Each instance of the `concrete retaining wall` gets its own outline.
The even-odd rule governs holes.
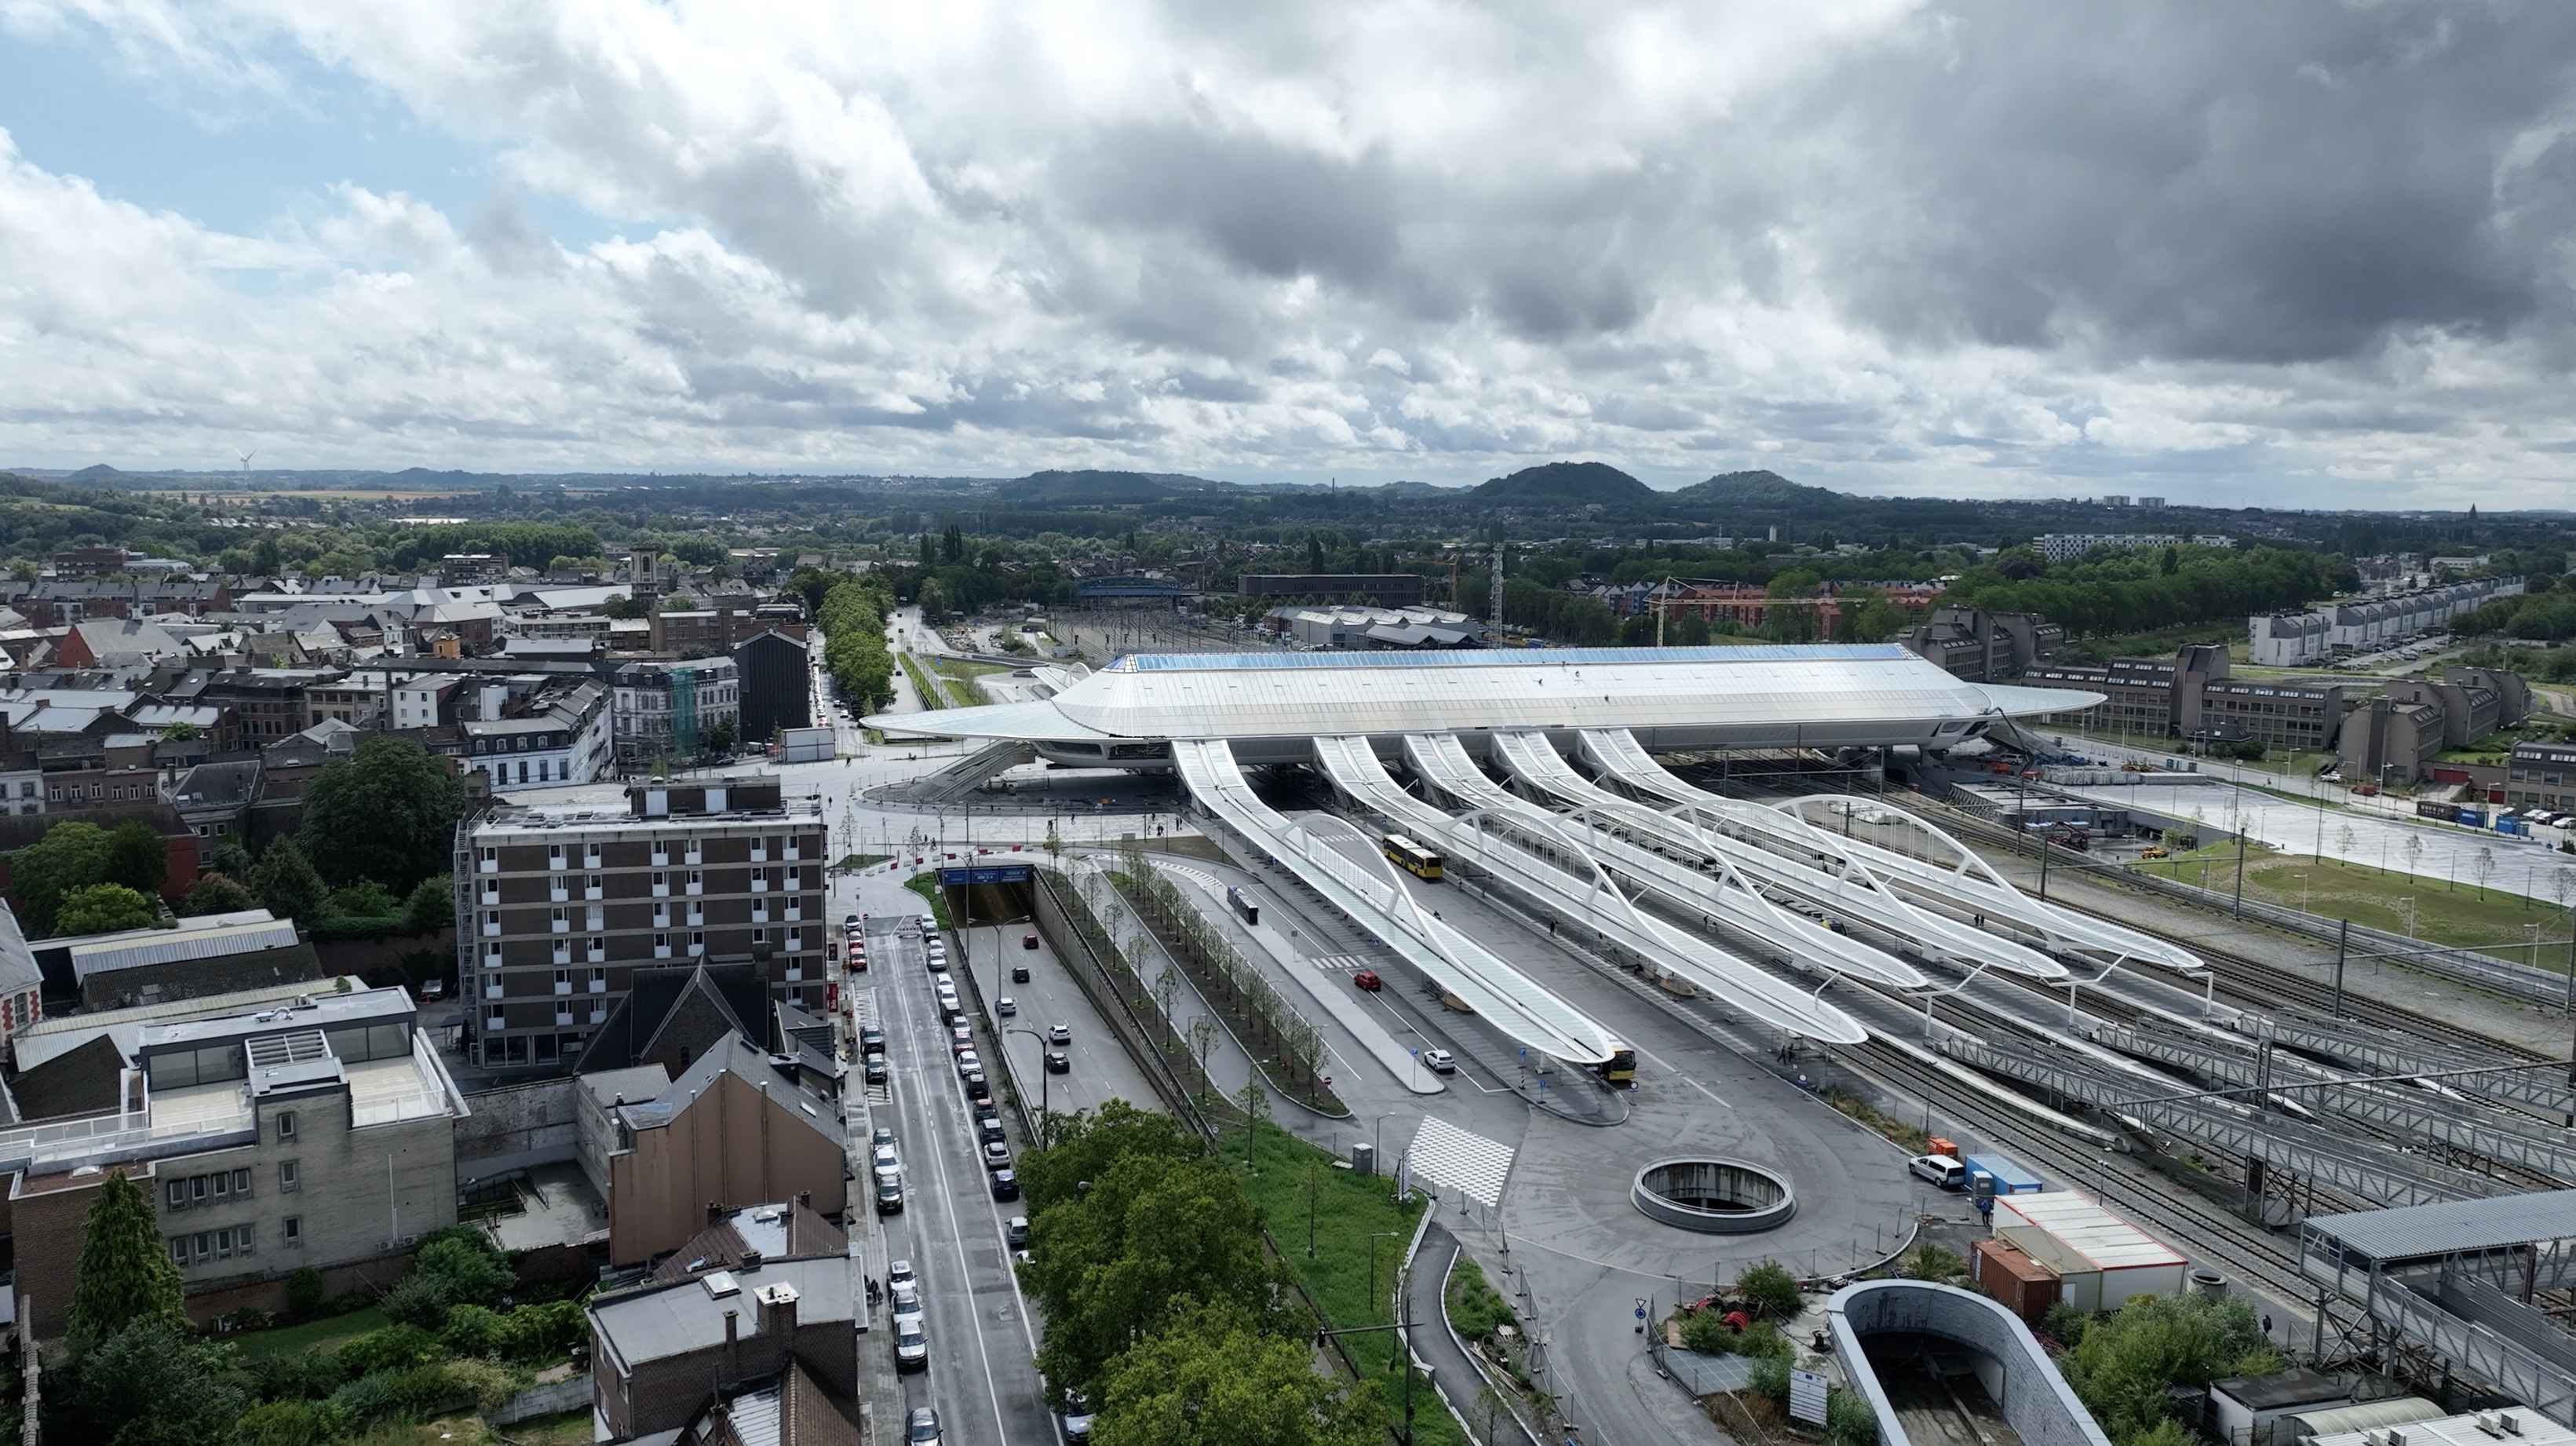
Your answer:
[[[1827,1305],[1834,1350],[1854,1390],[1868,1400],[1878,1421],[1882,1446],[1912,1446],[1862,1349],[1864,1336],[1909,1331],[1941,1337],[1980,1351],[1988,1362],[1979,1374],[2025,1446],[2110,1446],[2109,1440],[2071,1390],[2027,1327],[2008,1308],[1982,1295],[1951,1286],[1892,1280],[1858,1283],[1836,1292]]]
[[[465,1179],[486,1177],[514,1169],[575,1158],[577,1141],[576,1084],[571,1077],[563,1077],[476,1091],[463,1096],[471,1114],[455,1123],[455,1153],[458,1177]]]

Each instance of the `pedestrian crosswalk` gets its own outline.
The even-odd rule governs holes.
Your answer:
[[[1309,962],[1328,972],[1355,973],[1367,967],[1365,961],[1356,955],[1343,953],[1313,956]]]
[[[1413,1176],[1442,1190],[1459,1192],[1491,1208],[1497,1208],[1516,1152],[1510,1147],[1436,1118],[1425,1117],[1406,1153]]]
[[[1159,871],[1185,879],[1211,894],[1222,894],[1224,886],[1215,876],[1204,870],[1189,865],[1158,860],[1155,866]]]

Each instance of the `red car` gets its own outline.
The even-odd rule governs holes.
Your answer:
[[[1375,992],[1381,989],[1383,981],[1374,971],[1362,970],[1353,975],[1353,982],[1359,988],[1366,991]]]
[[[1022,947],[1026,950],[1037,950],[1040,946],[1039,936],[1034,932],[1023,934]]]

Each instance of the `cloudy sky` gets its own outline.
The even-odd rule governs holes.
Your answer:
[[[2144,492],[2226,504],[2576,506],[2576,6],[2557,0],[2065,4],[2065,0],[1759,0],[1679,6],[1234,3],[937,5],[681,0],[0,0],[0,465],[319,466],[1013,473],[1044,466],[1131,466],[1247,479],[1468,482],[1557,457],[1609,460],[1663,486],[1750,466],[1852,490],[2006,496]]]

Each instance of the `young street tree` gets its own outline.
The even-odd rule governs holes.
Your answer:
[[[151,1200],[121,1168],[111,1168],[85,1221],[74,1290],[69,1309],[68,1335],[75,1354],[82,1354],[139,1321],[167,1320],[185,1328],[181,1278],[160,1233]]]
[[[334,885],[371,878],[402,894],[443,869],[449,860],[453,829],[465,802],[464,788],[442,762],[413,741],[369,735],[359,741],[351,757],[329,763],[308,787],[299,838],[308,857]]]

